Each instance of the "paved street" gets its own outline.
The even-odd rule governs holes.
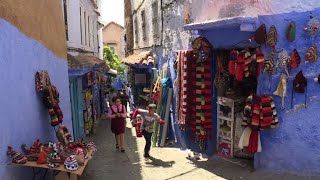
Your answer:
[[[87,139],[94,141],[98,147],[98,151],[95,155],[94,159],[90,162],[85,174],[79,180],[165,180],[179,180],[208,179],[218,180],[223,179],[230,179],[239,180],[237,179],[254,180],[258,179],[261,180],[303,180],[320,179],[319,177],[300,177],[288,174],[277,174],[266,172],[262,172],[258,171],[252,172],[249,167],[242,167],[216,157],[210,158],[210,161],[202,160],[196,161],[187,159],[187,153],[176,148],[152,148],[151,155],[155,158],[151,161],[145,161],[142,155],[144,144],[144,138],[135,138],[135,133],[128,121],[127,126],[126,136],[127,146],[125,154],[115,151],[115,144],[112,133],[109,131],[110,127],[110,122],[107,120],[102,120],[97,131],[97,134],[90,137]]]

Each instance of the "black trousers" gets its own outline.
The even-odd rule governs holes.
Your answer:
[[[142,133],[146,141],[146,144],[144,149],[144,153],[145,155],[149,155],[149,153],[151,146],[151,138],[153,133],[150,133],[145,130],[143,130]]]

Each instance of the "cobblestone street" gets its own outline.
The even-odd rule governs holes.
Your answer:
[[[83,180],[147,180],[179,180],[208,179],[216,180],[223,179],[241,180],[239,179],[252,180],[303,180],[320,179],[319,177],[303,177],[287,174],[277,174],[266,172],[257,171],[253,172],[247,167],[243,167],[226,161],[216,157],[212,157],[209,161],[203,160],[196,161],[188,159],[187,153],[176,148],[154,148],[151,150],[151,154],[154,158],[150,161],[145,161],[143,156],[144,138],[136,138],[134,130],[128,121],[127,126],[126,137],[127,145],[125,154],[115,151],[115,144],[112,133],[109,131],[110,127],[110,122],[107,120],[102,120],[96,134],[87,139],[90,141],[94,141],[98,147],[98,151],[95,155],[94,159],[90,161],[87,169],[83,176],[78,179]]]

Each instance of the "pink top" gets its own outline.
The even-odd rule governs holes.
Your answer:
[[[123,112],[124,113],[121,113],[121,116],[124,118],[126,118],[127,114],[125,107],[124,110],[123,107],[124,107],[122,104],[117,107],[117,105],[112,105],[109,109],[107,116],[109,118],[115,118],[116,116],[116,114],[112,114],[111,107],[113,111],[113,112],[122,112],[122,111],[123,108]]]

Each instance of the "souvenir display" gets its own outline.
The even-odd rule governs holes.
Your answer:
[[[269,57],[265,60],[264,65],[264,71],[270,74],[273,74],[274,70],[274,65],[275,67],[274,63],[275,51],[273,50],[269,53]]]
[[[313,17],[309,17],[311,18],[308,22],[306,27],[304,29],[309,36],[311,37],[315,37],[318,33],[320,29],[320,23],[319,19]]]
[[[39,152],[41,145],[40,141],[38,138],[32,145],[29,150],[25,144],[24,143],[21,147],[23,151],[26,155],[35,154],[37,154]]]
[[[288,67],[291,59],[286,50],[284,49],[283,48],[282,53],[281,51],[278,55],[278,62],[277,67],[278,67],[284,70],[287,75],[288,76],[289,76]]]
[[[94,120],[93,117],[94,116],[93,109],[93,97],[91,89],[86,89],[83,91],[84,103],[84,108],[83,112],[84,122],[85,134],[88,135],[92,133]]]
[[[50,78],[47,71],[38,71],[37,73],[36,71],[35,79],[36,91],[39,92],[43,91],[46,88],[51,85]]]
[[[238,146],[240,149],[244,149],[243,148],[248,146],[249,144],[249,140],[252,130],[250,127],[246,127],[243,131],[240,138]]]
[[[247,147],[249,142],[243,147],[239,147],[239,143],[240,145],[242,141],[243,143],[242,136],[243,132],[246,128],[241,125],[242,123],[243,118],[242,112],[239,112],[235,113],[234,131],[233,144],[233,157],[239,159],[253,160],[254,156],[254,155],[246,151],[244,147]],[[244,142],[243,144],[245,144]],[[251,131],[250,132],[251,134]],[[250,134],[249,135],[250,137]]]
[[[295,77],[294,81],[293,82],[293,88],[296,93],[305,93],[307,86],[307,81],[305,77],[304,76],[302,71],[300,71]]]
[[[74,155],[69,156],[65,161],[64,164],[66,169],[70,171],[76,171],[79,167],[79,166]]]
[[[267,38],[266,26],[267,25],[263,24],[255,31],[254,37],[254,41],[255,39],[256,43],[260,44],[264,44],[266,42]]]
[[[306,53],[306,63],[313,63],[317,61],[318,57],[318,54],[317,47],[315,44],[310,47],[308,49]]]
[[[61,162],[61,158],[60,158],[58,149],[56,144],[54,143],[49,143],[50,148],[50,152],[47,155],[47,165],[52,168],[55,168],[59,166]]]
[[[294,92],[297,93],[301,94],[305,94],[305,101],[304,103],[306,108],[307,94],[307,80],[304,76],[302,71],[300,71],[295,77],[293,82],[293,86],[291,100],[291,106],[293,109],[293,100]]]
[[[272,96],[258,96],[254,94],[252,94],[247,98],[243,114],[243,121],[242,125],[245,126],[251,125],[250,126],[256,129],[260,129],[277,128],[279,123],[275,106]]]
[[[8,148],[7,155],[11,155],[12,159],[12,162],[18,164],[25,164],[27,162],[27,158],[21,154],[17,152],[10,146],[8,146]]]
[[[291,21],[289,24],[289,25],[286,32],[286,37],[289,42],[293,42],[295,40],[296,32],[296,25],[294,21]]]
[[[274,101],[272,96],[262,95],[264,96],[258,96],[254,94],[250,94],[247,99],[245,107],[243,113],[243,120],[242,125],[246,127],[243,131],[240,138],[238,146],[241,150],[242,149],[246,148],[246,152],[253,154],[257,152],[261,152],[262,150],[261,142],[260,137],[260,129],[278,128],[279,122]]]
[[[283,110],[285,106],[284,105],[284,98],[286,97],[287,93],[287,76],[284,74],[281,75],[276,91],[273,94],[281,97],[282,99],[282,108]]]
[[[233,145],[234,127],[234,100],[228,98],[222,97],[218,97],[218,104],[217,108],[219,124],[218,127],[218,154],[223,157],[228,158],[234,157],[233,156],[233,149],[234,143]]]
[[[291,55],[290,66],[291,68],[295,68],[299,67],[300,63],[301,63],[301,59],[299,54],[297,50],[295,49],[294,49]]]
[[[261,66],[264,61],[264,56],[260,49],[256,49],[255,51],[251,53],[247,50],[244,50],[240,52],[235,51],[235,50],[231,51],[229,63],[228,62],[229,73],[234,76],[237,81],[243,81],[243,78],[247,78],[251,75],[256,77],[260,76]],[[223,69],[223,67],[218,67],[219,69]]]
[[[212,106],[212,101],[210,97],[212,97],[211,68],[212,46],[207,39],[200,37],[194,40],[192,44],[192,50],[186,51],[180,51],[178,55],[178,65],[177,69],[178,75],[175,84],[179,85],[178,89],[180,90],[178,95],[177,106],[177,113],[176,119],[182,129],[191,129],[193,140],[199,145],[200,149],[205,150],[206,148],[206,142],[210,135],[212,120],[212,114],[211,110]],[[189,104],[194,104],[194,106],[187,105]]]
[[[261,152],[262,148],[261,147],[260,132],[256,130],[253,130],[250,135],[248,147],[247,145],[247,151],[252,154],[253,154],[257,152]]]
[[[221,55],[218,55],[217,58],[217,72],[215,76],[214,83],[214,85],[218,88],[223,88],[225,85],[229,75],[228,74],[226,70],[224,69],[222,64],[223,58]],[[234,70],[236,70],[235,65],[236,67],[235,61],[231,61],[234,62],[233,65]],[[239,67],[238,69],[240,69]]]
[[[21,147],[26,156],[20,155],[22,154],[16,152],[11,146],[8,146],[7,154],[12,156],[12,162],[18,164],[24,164],[30,161],[36,161],[37,164],[47,164],[48,167],[52,168],[56,168],[62,164],[64,164],[68,170],[77,170],[78,166],[78,162],[74,163],[73,160],[74,156],[76,156],[79,163],[83,165],[85,160],[84,161],[85,152],[88,153],[87,149],[92,152],[96,152],[96,146],[92,143],[87,145],[82,141],[79,143],[74,143],[71,135],[67,128],[62,124],[63,120],[63,115],[61,110],[59,106],[59,93],[56,87],[51,84],[48,73],[45,71],[38,71],[35,76],[36,86],[36,90],[42,97],[43,103],[46,108],[48,108],[49,114],[50,114],[51,124],[54,127],[58,126],[56,133],[59,143],[52,143],[50,142],[45,144],[41,143],[39,139],[36,140],[28,150],[27,145],[23,144],[22,143]]]
[[[57,137],[60,143],[63,143],[61,144],[65,145],[70,142],[72,141],[72,139],[71,134],[70,134],[68,129],[65,126],[61,125],[58,128],[58,130],[56,132]]]
[[[39,164],[45,164],[47,161],[47,153],[44,149],[44,148],[43,144],[40,148],[39,153],[37,155],[37,159],[36,163]]]
[[[273,25],[272,25],[269,30],[267,37],[266,44],[270,46],[271,46],[274,50],[277,43],[277,39],[278,41],[277,36],[277,31],[275,26]]]
[[[64,164],[67,170],[76,170],[80,164],[81,166],[85,164],[85,162],[88,158],[89,152],[92,155],[98,150],[93,142],[85,143],[82,139],[76,142],[72,142],[68,141],[67,144],[60,143],[52,143],[50,142],[45,144],[41,143],[38,138],[33,144],[30,149],[27,149],[25,143],[21,146],[25,153],[26,157],[20,154],[15,152],[9,145],[8,150],[8,154],[11,154],[13,158],[13,163],[27,163],[27,161],[36,161],[37,164],[47,164],[48,167],[52,168],[56,168]],[[67,135],[64,131],[64,136],[68,136],[68,132]]]
[[[59,105],[59,93],[56,87],[51,84],[49,76],[47,72],[48,71],[37,71],[35,77],[36,91],[41,95],[43,103],[48,110],[50,116],[51,124],[54,127],[63,122],[63,115]]]

